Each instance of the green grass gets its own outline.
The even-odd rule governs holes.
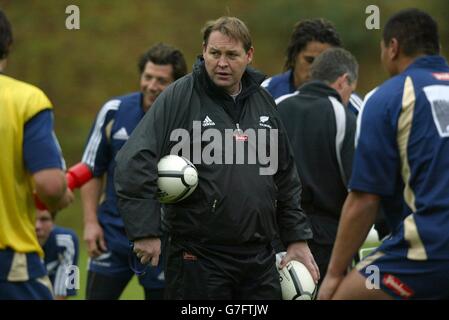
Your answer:
[[[76,192],[76,201],[69,207],[59,212],[56,218],[56,223],[57,225],[73,229],[77,234],[79,239],[80,249],[78,264],[80,272],[80,287],[77,296],[70,298],[76,300],[85,300],[85,293],[87,278],[88,255],[85,243],[83,240],[83,213],[81,207],[81,202],[79,192]],[[121,296],[120,300],[140,300],[144,298],[143,288],[139,285],[137,277],[133,277]]]

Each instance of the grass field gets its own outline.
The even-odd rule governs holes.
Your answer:
[[[80,288],[76,297],[72,297],[71,299],[78,300],[85,300],[85,291],[87,279],[87,265],[88,257],[85,243],[83,240],[83,215],[81,207],[81,202],[79,192],[76,192],[76,201],[69,207],[58,213],[55,224],[75,230],[79,238],[80,247],[80,251],[78,264],[80,271]],[[144,295],[142,287],[139,285],[137,277],[133,277],[121,297],[122,300],[139,300],[143,299]]]

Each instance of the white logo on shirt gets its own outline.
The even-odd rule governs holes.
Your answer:
[[[259,125],[263,127],[271,129],[272,128],[271,125],[264,123],[267,122],[269,120],[269,116],[260,116],[260,121]]]
[[[116,132],[113,136],[113,139],[120,140],[128,140],[129,136],[127,132],[125,127],[122,127],[121,129]]]
[[[263,123],[268,121],[269,120],[269,116],[260,116],[260,122],[262,122]]]
[[[207,117],[203,120],[202,125],[203,127],[212,126],[216,124],[208,117],[210,116],[205,116]]]

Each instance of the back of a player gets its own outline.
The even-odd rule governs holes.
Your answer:
[[[449,279],[446,274],[449,269],[449,99],[449,68],[443,57],[430,55],[419,58],[401,74],[389,80],[383,85],[367,100],[362,114],[361,133],[357,148],[365,148],[367,143],[378,146],[373,149],[383,153],[380,160],[368,160],[369,166],[362,165],[356,155],[355,166],[374,169],[373,164],[377,163],[378,170],[355,177],[351,187],[356,190],[364,190],[363,183],[369,175],[377,182],[387,218],[393,231],[374,254],[359,265],[358,269],[362,271],[370,264],[377,265],[380,269],[382,288],[397,298],[438,299],[449,297]],[[375,129],[367,123],[371,117],[383,118],[382,124]],[[374,174],[385,177],[375,179]],[[386,183],[381,186],[382,179]]]

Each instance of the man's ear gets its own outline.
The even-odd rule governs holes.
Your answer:
[[[203,47],[202,54],[203,54],[203,58],[204,58],[204,54],[205,56],[207,46],[205,42],[203,42],[202,47]]]
[[[391,60],[396,60],[398,57],[400,53],[400,46],[398,41],[396,38],[392,38],[389,42],[388,47],[388,53]]]
[[[342,90],[348,82],[348,73],[344,73],[344,74],[337,78],[335,82],[334,81],[335,86],[334,88],[338,91]]]
[[[250,64],[252,62],[254,54],[254,47],[250,47],[246,54],[248,58],[248,64]]]

